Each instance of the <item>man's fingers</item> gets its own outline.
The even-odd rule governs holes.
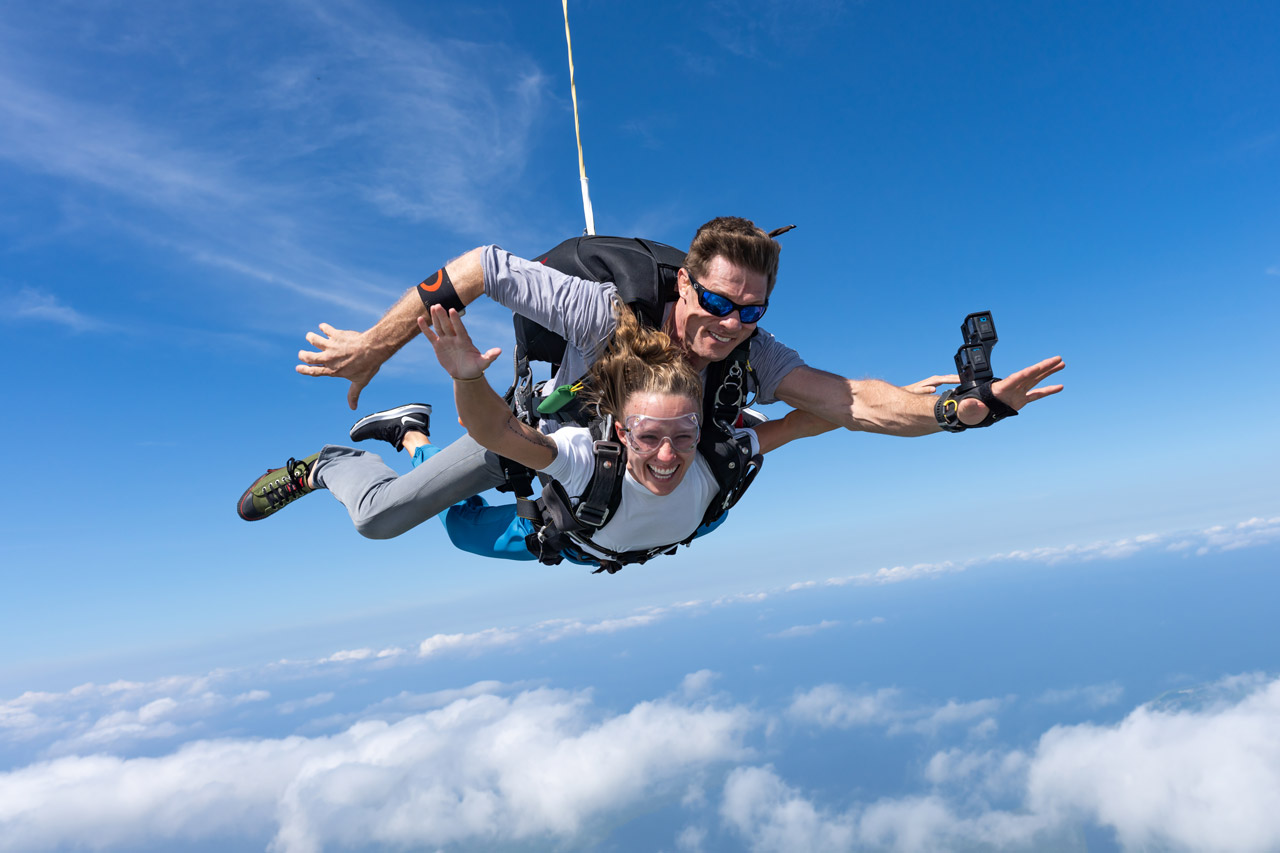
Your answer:
[[[349,408],[353,411],[357,409],[360,395],[362,390],[366,383],[358,383],[352,380],[347,396]]]
[[[1059,384],[1029,391],[1026,396],[1029,400],[1036,399],[1040,399],[1060,392],[1064,389],[1064,385]]]
[[[319,365],[300,364],[295,366],[295,371],[304,375],[322,377],[336,376],[337,372],[330,367]]]

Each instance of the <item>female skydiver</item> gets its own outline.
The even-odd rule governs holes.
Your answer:
[[[626,470],[619,504],[609,520],[586,538],[573,534],[565,556],[576,562],[607,561],[619,554],[671,545],[712,530],[724,518],[700,527],[705,513],[721,489],[706,459],[698,452],[702,391],[699,375],[665,333],[640,326],[631,310],[620,308],[614,340],[590,370],[585,401],[598,407],[601,416],[612,416],[616,439],[626,445]],[[483,376],[502,350],[477,351],[457,311],[433,306],[430,326],[424,317],[418,323],[442,366],[453,379],[458,416],[473,439],[490,451],[544,474],[559,483],[571,498],[581,497],[596,469],[592,430],[567,426],[547,435],[519,420]],[[538,559],[526,546],[525,537],[535,529],[531,521],[516,517],[516,505],[486,506],[481,498],[472,498],[448,510],[444,523],[455,546],[473,553],[519,560]],[[794,439],[830,430],[832,425],[814,416],[797,411],[737,434],[739,439],[752,441],[754,450],[764,454]],[[414,454],[416,466],[435,452],[424,433],[411,428],[387,439]]]

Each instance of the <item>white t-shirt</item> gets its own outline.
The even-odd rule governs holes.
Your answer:
[[[657,496],[634,479],[629,471],[625,473],[620,504],[613,517],[589,538],[601,546],[617,552],[643,549],[680,542],[697,529],[710,503],[719,490],[708,464],[699,453],[677,488],[669,495]],[[589,429],[565,426],[550,435],[557,445],[557,457],[542,471],[562,484],[571,499],[579,498],[586,488],[594,471],[593,437]],[[599,556],[604,556],[584,545],[583,549]]]

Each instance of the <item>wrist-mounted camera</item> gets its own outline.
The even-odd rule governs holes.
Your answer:
[[[1018,412],[1001,401],[991,392],[991,384],[999,379],[993,375],[991,352],[998,339],[991,311],[981,311],[968,314],[960,327],[964,342],[958,349],[954,357],[959,383],[956,388],[940,397],[935,405],[935,416],[939,425],[946,432],[960,432],[969,428],[985,427],[1007,417],[1016,416]],[[989,414],[979,424],[965,425],[958,419],[959,401],[975,396],[988,406]]]

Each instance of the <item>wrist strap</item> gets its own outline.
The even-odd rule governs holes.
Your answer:
[[[955,397],[955,392],[951,391],[938,398],[934,408],[935,418],[943,431],[950,432],[963,432],[967,427],[958,420],[958,401]]]
[[[458,295],[450,278],[445,268],[441,269],[417,285],[417,292],[428,312],[433,305],[438,304],[442,305],[446,310],[455,308],[461,315],[465,307]]]
[[[940,397],[935,405],[934,414],[941,429],[948,432],[960,432],[970,428],[984,428],[1008,417],[1018,416],[1018,412],[995,396],[991,389],[992,383],[999,380],[993,379],[959,393],[953,390]],[[978,424],[964,425],[958,418],[958,408],[960,400],[977,397],[988,407],[988,415]]]

